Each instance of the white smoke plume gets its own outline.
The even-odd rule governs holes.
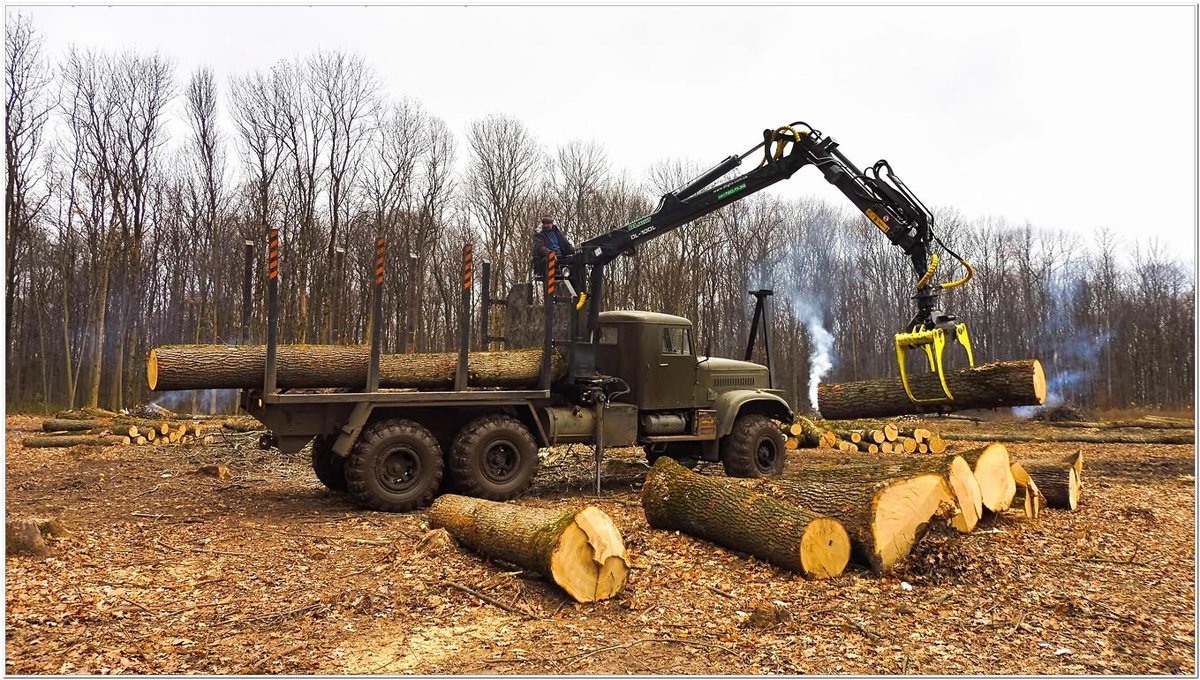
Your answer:
[[[809,373],[808,393],[810,405],[813,411],[817,410],[817,398],[818,386],[824,377],[833,366],[833,335],[823,326],[821,312],[807,301],[792,299],[792,307],[804,324],[810,340]]]

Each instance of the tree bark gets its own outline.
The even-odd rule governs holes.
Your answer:
[[[992,408],[1043,404],[1046,396],[1045,378],[1040,362],[1035,359],[986,364],[946,374],[946,382],[955,399],[950,406],[956,409]],[[836,384],[821,384],[818,388],[819,409],[823,417],[830,419],[877,418],[919,413],[926,409],[910,401],[899,377]],[[943,394],[937,376],[933,374],[910,375],[909,382],[915,395],[925,397]]]
[[[578,602],[590,602],[610,598],[622,590],[631,567],[620,533],[606,514],[593,506],[567,511],[538,508],[495,502],[446,493],[437,498],[428,511],[432,528],[443,528],[460,543],[483,554],[529,569],[552,579]]]
[[[693,473],[666,456],[657,461],[646,479],[642,493],[642,504],[649,525],[655,528],[680,531],[730,549],[754,555],[786,569],[801,573],[811,578],[828,578],[841,574],[849,559],[851,547],[846,530],[837,520],[784,503],[742,487],[736,482]]]
[[[1031,481],[1044,499],[1049,507],[1061,509],[1076,510],[1082,490],[1082,479],[1083,459],[1082,452],[1076,452],[1058,459],[1022,461],[1021,465]]]
[[[46,432],[74,431],[85,431],[103,427],[104,423],[100,421],[94,420],[52,419],[48,419],[42,423],[42,430]]]
[[[266,346],[174,345],[151,349],[147,362],[147,376],[151,391],[262,387],[265,366]],[[370,353],[366,346],[306,345],[282,345],[278,348],[277,383],[280,388],[337,388],[360,389],[365,386]],[[452,386],[457,363],[457,353],[425,353],[421,354],[386,354],[380,358],[380,386],[384,388],[448,388]],[[469,384],[481,387],[531,388],[537,383],[542,353],[540,349],[471,353],[468,364]],[[565,362],[556,351],[552,363],[552,376],[556,379],[565,373]]]

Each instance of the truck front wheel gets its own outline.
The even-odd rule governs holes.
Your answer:
[[[492,415],[477,418],[464,427],[456,437],[449,458],[451,474],[458,490],[466,495],[493,500],[507,500],[518,496],[530,487],[538,467],[537,444],[528,429],[518,420],[509,416]]]
[[[748,478],[777,476],[782,473],[785,461],[785,439],[778,427],[767,417],[759,414],[745,414],[737,419],[731,432],[721,443],[721,451],[724,470],[728,476]]]
[[[347,489],[357,502],[365,507],[387,512],[404,512],[425,506],[431,502],[440,484],[443,473],[442,453],[435,437],[428,429],[413,421],[397,419],[377,422],[363,431],[345,464]]]
[[[312,467],[317,478],[324,486],[332,491],[339,492],[346,491],[347,487],[345,470],[346,466],[346,458],[333,453],[332,447],[335,437],[318,436],[312,443]]]

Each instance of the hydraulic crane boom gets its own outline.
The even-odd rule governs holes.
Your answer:
[[[788,178],[805,165],[814,165],[891,241],[909,257],[918,280],[914,296],[918,311],[896,339],[896,350],[906,388],[908,384],[903,358],[904,350],[917,346],[926,352],[931,370],[941,375],[944,395],[919,399],[909,390],[909,398],[918,403],[945,403],[954,399],[945,384],[941,356],[946,340],[959,341],[967,351],[969,360],[973,363],[966,326],[938,307],[939,290],[964,284],[973,274],[970,265],[943,244],[933,231],[934,216],[894,173],[888,163],[882,159],[863,172],[839,151],[837,142],[800,121],[774,130],[764,130],[762,141],[741,155],[732,155],[684,186],[663,196],[653,213],[580,244],[574,255],[561,260],[566,276],[579,290],[579,304],[587,306],[586,323],[577,328],[574,345],[595,341],[602,302],[606,266],[618,256],[632,252],[638,244],[667,233],[687,223]],[[963,279],[933,286],[932,280],[939,261],[931,247],[936,242],[967,269]],[[759,166],[732,179],[719,181],[760,148],[763,153]]]

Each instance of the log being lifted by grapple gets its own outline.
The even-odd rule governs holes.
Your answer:
[[[960,410],[967,409],[1041,405],[1046,399],[1046,381],[1040,361],[1030,360],[996,362],[946,373],[946,381],[953,398],[952,407]],[[823,418],[830,419],[882,418],[921,412],[922,407],[910,400],[899,377],[834,384],[819,384],[818,389],[818,406]],[[929,398],[944,395],[936,374],[922,373],[909,376],[909,385],[917,398]]]
[[[840,575],[850,559],[851,543],[846,530],[839,521],[774,499],[764,494],[747,489],[730,480],[705,476],[690,471],[664,455],[656,461],[643,486],[641,501],[648,523],[654,528],[679,531],[733,550],[750,554],[784,568],[815,578],[828,578]]]
[[[169,345],[150,350],[147,360],[147,377],[150,389],[155,391],[262,387],[266,361],[266,346]],[[277,385],[281,388],[332,388],[363,389],[366,383],[370,352],[366,345],[280,345],[277,350]],[[542,349],[529,349],[470,353],[468,361],[468,384],[478,387],[533,388],[538,381],[542,358]],[[412,353],[408,354],[385,354],[380,357],[380,388],[449,388],[453,385],[458,355],[454,353]],[[552,358],[552,378],[562,377],[567,366],[557,351]]]
[[[436,499],[428,511],[431,528],[443,528],[459,543],[481,553],[536,572],[551,579],[578,602],[590,602],[609,598],[622,591],[630,569],[630,563],[619,531],[606,513],[592,506],[570,510],[553,510],[484,500],[447,493]]]

